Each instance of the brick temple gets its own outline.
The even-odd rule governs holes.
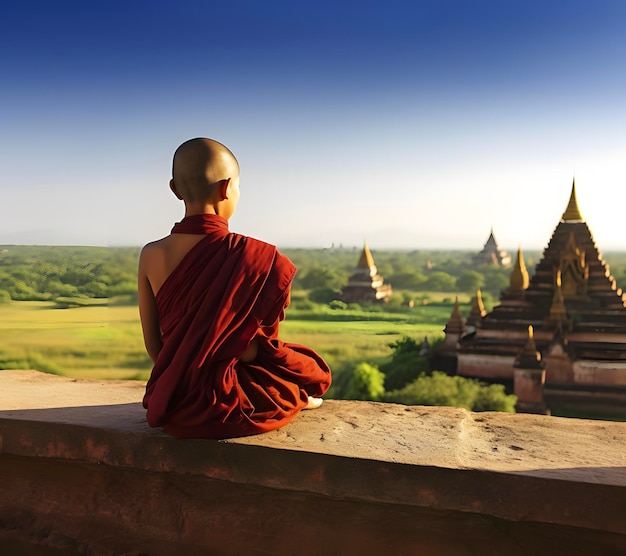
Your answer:
[[[460,375],[504,384],[518,396],[518,410],[530,412],[626,417],[626,298],[596,246],[590,230],[580,212],[573,183],[569,202],[530,280],[520,248],[511,272],[509,287],[501,293],[500,304],[489,313],[477,318],[477,311],[473,312],[471,326],[467,326],[456,306],[446,327],[446,340],[439,358]]]
[[[387,302],[392,294],[392,288],[390,284],[385,284],[383,277],[379,274],[372,255],[366,242],[365,243],[355,270],[349,278],[348,283],[342,290],[340,299],[346,303],[376,303]]]
[[[505,267],[510,266],[511,258],[506,251],[500,249],[494,235],[493,228],[492,228],[489,236],[482,250],[477,254],[472,257],[472,263],[474,266],[489,265]]]

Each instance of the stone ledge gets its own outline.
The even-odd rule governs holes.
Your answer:
[[[286,500],[304,496],[315,500],[346,501],[379,508],[411,508],[419,513],[445,512],[545,527],[574,528],[608,536],[610,545],[626,549],[626,424],[539,416],[492,413],[472,413],[459,409],[327,400],[320,410],[305,411],[288,427],[262,435],[226,441],[177,440],[147,426],[140,404],[144,383],[78,381],[30,371],[0,371],[0,462],[5,461],[15,480],[33,462],[56,469],[64,462],[79,474],[79,469],[106,466],[105,472],[146,473],[146,477],[165,477],[205,481],[219,489],[222,483],[265,492],[282,492]],[[0,510],[19,507],[0,492]]]

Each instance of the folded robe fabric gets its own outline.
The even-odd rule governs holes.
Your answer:
[[[290,422],[308,402],[308,396],[321,397],[331,385],[330,369],[319,355],[307,347],[283,342],[277,338],[279,324],[289,301],[289,289],[296,270],[289,259],[278,252],[276,247],[255,239],[229,232],[227,220],[219,216],[206,214],[188,217],[174,226],[172,233],[207,234],[188,253],[159,290],[156,297],[163,344],[147,385],[143,402],[150,426],[162,428],[175,437],[224,438],[255,434],[278,428]],[[253,361],[245,363],[238,359],[256,336],[259,351]]]

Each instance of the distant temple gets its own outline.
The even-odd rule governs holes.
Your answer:
[[[482,250],[477,254],[472,257],[472,262],[474,266],[489,265],[507,267],[510,265],[511,259],[507,252],[499,249],[492,228],[490,234]]]
[[[500,304],[483,317],[478,303],[468,319],[473,325],[466,328],[456,304],[446,330],[446,339],[437,358],[460,375],[503,383],[518,396],[518,411],[574,415],[578,412],[600,416],[626,416],[626,297],[616,283],[596,246],[589,229],[580,212],[574,182],[568,204],[530,280],[520,248],[511,273],[509,287],[501,293]]]
[[[341,293],[341,300],[347,303],[358,303],[387,302],[392,293],[392,286],[384,283],[384,279],[379,274],[370,251],[366,242],[355,270],[348,280],[348,284],[344,287]]]

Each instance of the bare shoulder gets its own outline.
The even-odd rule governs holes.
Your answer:
[[[161,266],[167,250],[166,244],[167,246],[166,237],[146,244],[141,250],[139,260],[139,274],[150,275],[152,268],[156,265]]]
[[[184,257],[193,246],[205,236],[201,235],[181,234],[172,234],[161,239],[149,243],[144,246],[141,251],[139,261],[139,274],[145,276],[150,283],[153,291],[155,295],[173,270],[178,266]]]
[[[168,237],[164,238],[150,242],[143,246],[140,253],[140,261],[148,259],[157,255],[164,252]]]
[[[141,250],[139,259],[138,272],[140,283],[144,281],[150,284],[150,288],[155,296],[167,276],[167,252],[168,237],[163,238],[146,244]]]

